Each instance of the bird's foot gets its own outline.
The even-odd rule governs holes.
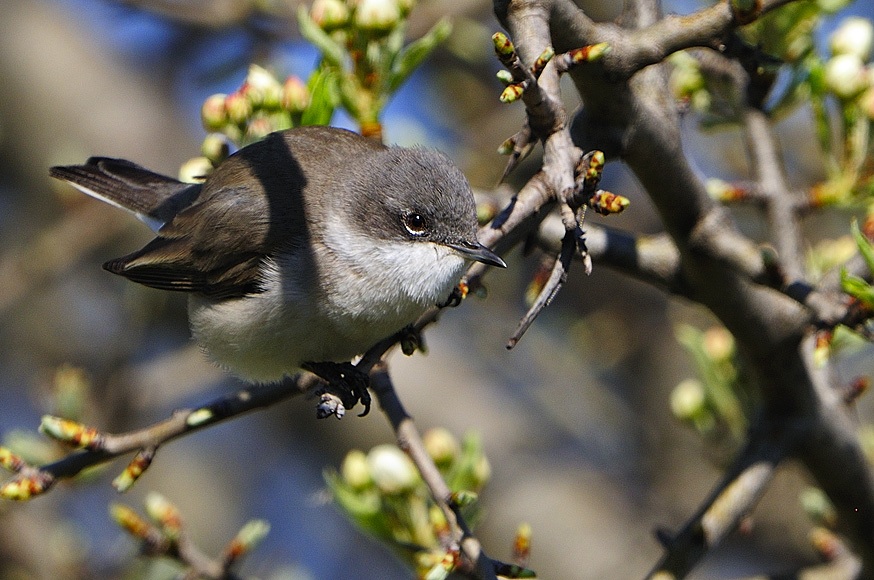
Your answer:
[[[364,409],[358,416],[364,416],[369,413],[371,402],[371,397],[368,391],[370,381],[368,375],[350,363],[324,362],[309,362],[303,364],[302,368],[318,376],[328,383],[318,392],[320,399],[317,408],[317,417],[322,419],[333,415],[340,419],[344,416],[347,408],[352,408],[360,401]]]
[[[450,294],[444,302],[437,304],[438,308],[457,307],[466,297],[469,291],[468,283],[461,281],[452,290]]]

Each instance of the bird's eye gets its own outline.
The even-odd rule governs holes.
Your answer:
[[[428,233],[429,224],[427,219],[419,213],[413,212],[408,212],[402,216],[403,225],[411,235],[419,237],[426,236]]]

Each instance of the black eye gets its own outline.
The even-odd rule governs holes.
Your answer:
[[[402,221],[404,226],[409,233],[414,236],[420,237],[428,235],[429,224],[427,219],[419,213],[413,212],[408,212],[402,216]]]

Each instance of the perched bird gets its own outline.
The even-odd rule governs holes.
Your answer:
[[[202,184],[183,183],[124,160],[94,157],[82,165],[52,167],[49,173],[89,195],[134,213],[157,233],[156,238],[137,251],[104,264],[106,270],[154,288],[187,292],[189,320],[193,336],[213,360],[243,379],[256,382],[277,381],[301,368],[348,361],[381,339],[411,323],[429,307],[448,300],[469,259],[504,268],[503,260],[477,241],[475,204],[467,179],[445,155],[429,149],[388,147],[346,130],[326,127],[303,127],[274,133],[237,151],[218,166]]]

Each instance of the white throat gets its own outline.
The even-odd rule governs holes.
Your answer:
[[[386,317],[390,319],[416,317],[426,309],[446,299],[463,272],[465,261],[457,252],[445,246],[427,241],[394,241],[376,240],[333,222],[325,231],[325,244],[335,258],[337,270],[330,275],[335,291],[330,294],[340,302],[335,306],[349,314],[376,319]],[[405,320],[400,327],[413,321]]]

